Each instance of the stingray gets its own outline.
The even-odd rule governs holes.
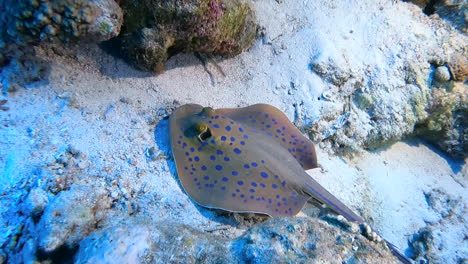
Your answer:
[[[317,157],[313,143],[300,132],[279,109],[267,104],[258,104],[242,108],[215,109],[194,104],[186,104],[175,110],[170,119],[170,134],[172,151],[181,185],[193,201],[204,207],[219,209],[233,212],[266,214],[273,217],[290,216],[296,215],[309,200],[313,200],[328,207],[353,222],[364,223],[364,220],[336,198],[304,171],[317,167]]]

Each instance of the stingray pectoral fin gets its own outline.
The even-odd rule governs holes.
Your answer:
[[[264,104],[256,104],[242,108],[231,108],[217,109],[216,111],[220,114],[224,115],[241,124],[246,128],[262,134],[267,137],[271,137],[272,141],[275,141],[277,146],[285,149],[294,157],[304,170],[317,168],[317,158],[314,145],[309,139],[302,135],[298,128],[294,125],[282,111],[272,105]]]
[[[306,182],[303,188],[303,192],[310,196],[314,199],[319,201],[324,204],[337,213],[344,216],[348,220],[359,223],[364,223],[364,220],[345,205],[323,187],[316,181],[312,177],[308,177]]]

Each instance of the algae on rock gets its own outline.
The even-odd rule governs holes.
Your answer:
[[[168,58],[180,52],[197,52],[231,56],[236,55],[249,48],[252,44],[256,34],[256,26],[254,13],[247,3],[242,0],[210,0],[168,1],[141,0],[137,1],[126,1],[121,5],[125,11],[125,22],[119,40],[123,56],[137,67],[150,72],[161,72]]]
[[[417,127],[416,132],[424,138],[435,144],[452,156],[460,158],[468,157],[468,92],[465,85],[459,82],[450,93],[442,88],[437,88],[433,89],[433,98],[428,108],[429,117]]]

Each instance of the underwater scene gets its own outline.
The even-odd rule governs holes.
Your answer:
[[[115,263],[322,263],[351,264],[382,263],[459,264],[468,262],[468,1],[457,0],[101,0],[0,0],[0,264]]]

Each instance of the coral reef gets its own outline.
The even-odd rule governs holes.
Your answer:
[[[58,39],[62,41],[66,41],[79,38],[85,41],[103,41],[115,36],[119,33],[122,22],[123,13],[115,1],[111,0],[89,0],[67,1],[53,0],[49,1],[29,0],[20,0],[16,1],[6,0],[0,0],[0,49],[11,43],[22,45],[35,44],[44,40],[49,40]]]
[[[232,56],[240,53],[252,45],[256,32],[255,15],[247,3],[241,0],[212,0],[166,1],[141,0],[139,1],[124,1],[121,6],[125,11],[125,23],[119,38],[123,56],[139,68],[150,72],[161,72],[167,59],[180,52],[197,52]]]

